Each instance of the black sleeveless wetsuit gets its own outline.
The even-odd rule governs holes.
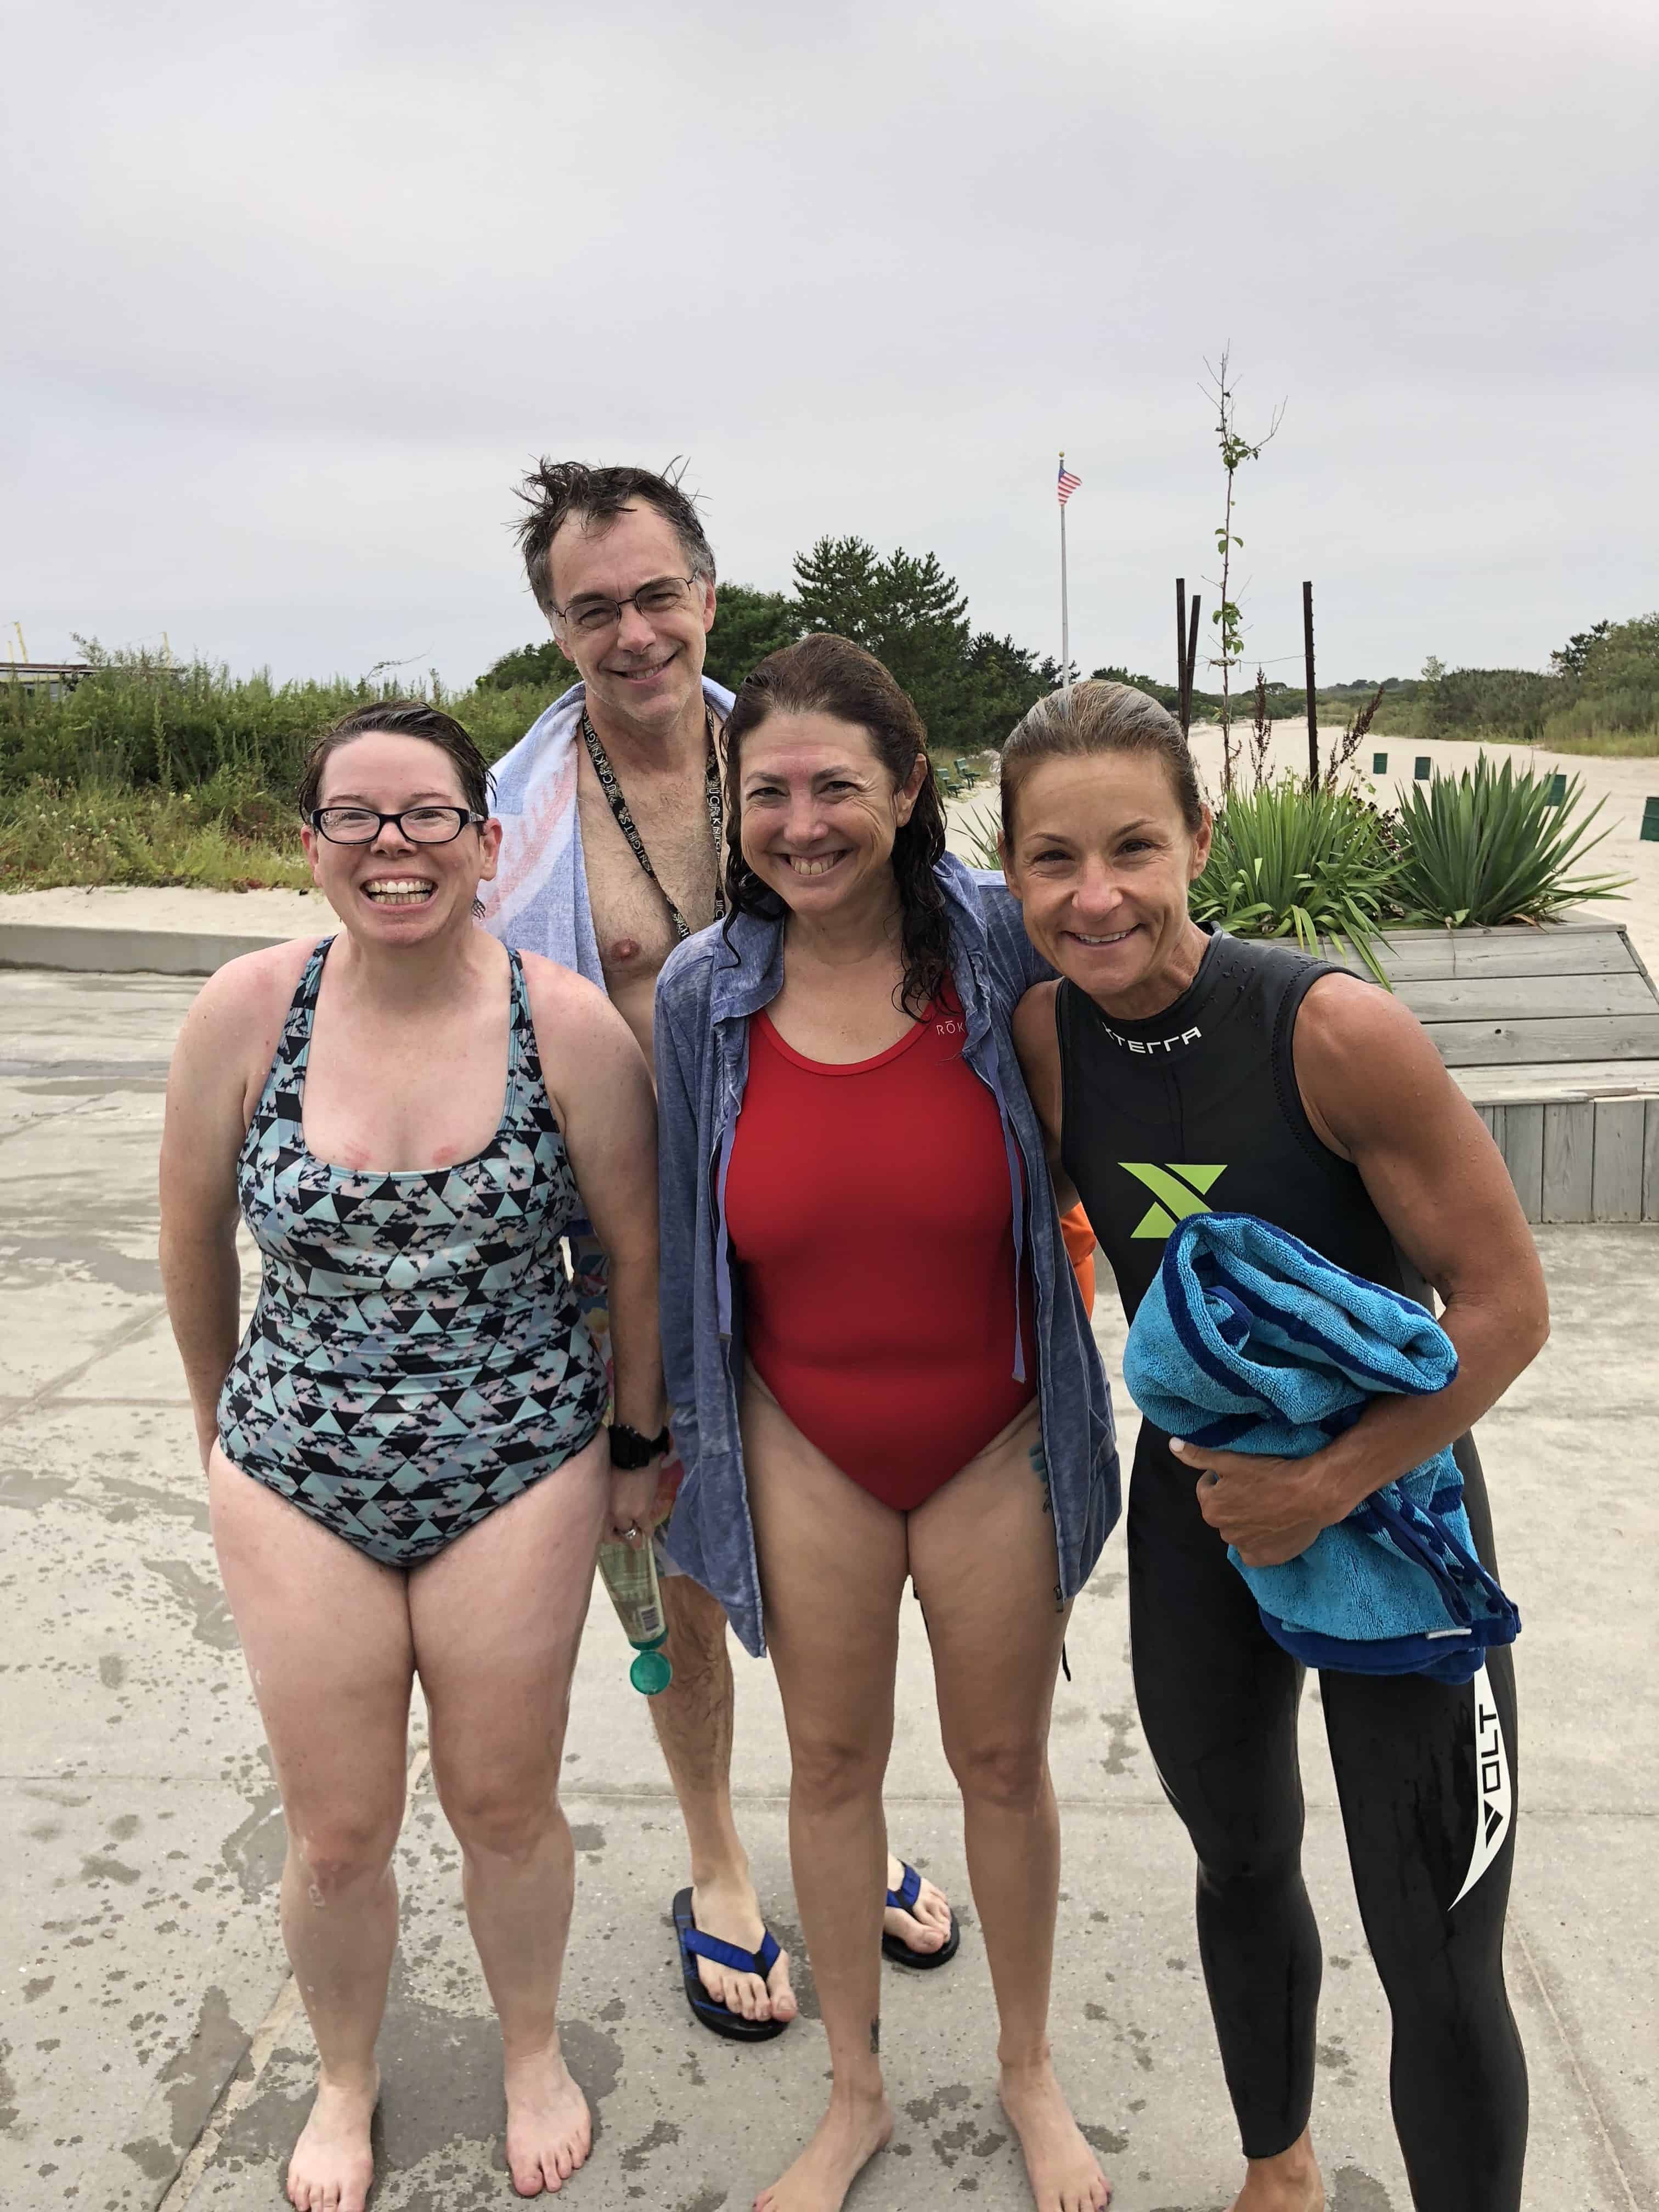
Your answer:
[[[1323,1671],[1323,1714],[1364,1929],[1392,2009],[1392,2106],[1418,2212],[1516,2212],[1528,2107],[1525,2063],[1502,1976],[1502,1936],[1512,1858],[1516,1729],[1512,1664],[1505,1648],[1468,1684]],[[1130,1491],[1127,1542],[1133,1671],[1141,1720],[1161,1781],[1197,1849],[1199,1942],[1230,2092],[1248,2157],[1271,2157],[1291,2145],[1308,2124],[1322,1951],[1299,1866],[1304,1815],[1296,1732],[1303,1669],[1266,1633],[1252,1595],[1197,1507],[1194,1473],[1173,1460],[1165,1435],[1142,1424]],[[1173,1222],[1212,1204],[1280,1225],[1348,1271],[1405,1288],[1397,1251],[1356,1170],[1319,1142],[1302,1106],[1292,1066],[1291,1032],[1303,994],[1328,968],[1289,950],[1214,934],[1189,990],[1152,1020],[1112,1019],[1064,980],[1055,1005],[1064,1097],[1062,1153],[1131,1316],[1158,1268]],[[1478,1552],[1495,1569],[1486,1495],[1471,1439],[1455,1445]]]

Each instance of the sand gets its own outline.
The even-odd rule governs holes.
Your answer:
[[[64,926],[273,936],[312,934],[330,926],[331,909],[319,893],[265,889],[241,893],[181,887],[94,886],[52,888],[0,895],[0,927],[8,922]]]

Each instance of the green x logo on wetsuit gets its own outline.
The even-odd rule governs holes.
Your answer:
[[[1146,1185],[1158,1202],[1151,1206],[1131,1233],[1133,1238],[1165,1239],[1178,1220],[1210,1211],[1200,1194],[1206,1193],[1224,1171],[1224,1165],[1201,1165],[1175,1164],[1163,1166],[1152,1163],[1119,1162],[1119,1165]]]

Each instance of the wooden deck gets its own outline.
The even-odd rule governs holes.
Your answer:
[[[1486,931],[1400,932],[1379,958],[1399,996],[1423,1022],[1453,1074],[1493,1132],[1530,1222],[1659,1222],[1659,994],[1620,923],[1582,911],[1545,931],[1518,926]]]

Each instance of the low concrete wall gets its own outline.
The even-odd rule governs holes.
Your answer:
[[[8,922],[0,923],[0,968],[30,968],[112,974],[137,973],[204,976],[242,954],[285,941],[282,934],[231,934],[57,923]]]
[[[1499,1144],[1529,1222],[1659,1223],[1659,1060],[1624,1058],[1562,1066],[1455,1067],[1454,1072]],[[287,941],[300,930],[265,933],[135,927],[111,922],[28,921],[0,917],[0,969],[27,968],[87,972],[204,977],[244,953]],[[1465,955],[1491,952],[1487,941],[1516,937],[1534,957],[1551,949],[1539,932],[1468,932]],[[1615,924],[1565,934],[1618,940],[1651,1001],[1652,986]],[[1448,953],[1446,938],[1425,936],[1415,954],[1417,965]],[[1412,968],[1413,951],[1395,954],[1399,963]],[[1413,985],[1402,981],[1401,995],[1409,1004]]]

